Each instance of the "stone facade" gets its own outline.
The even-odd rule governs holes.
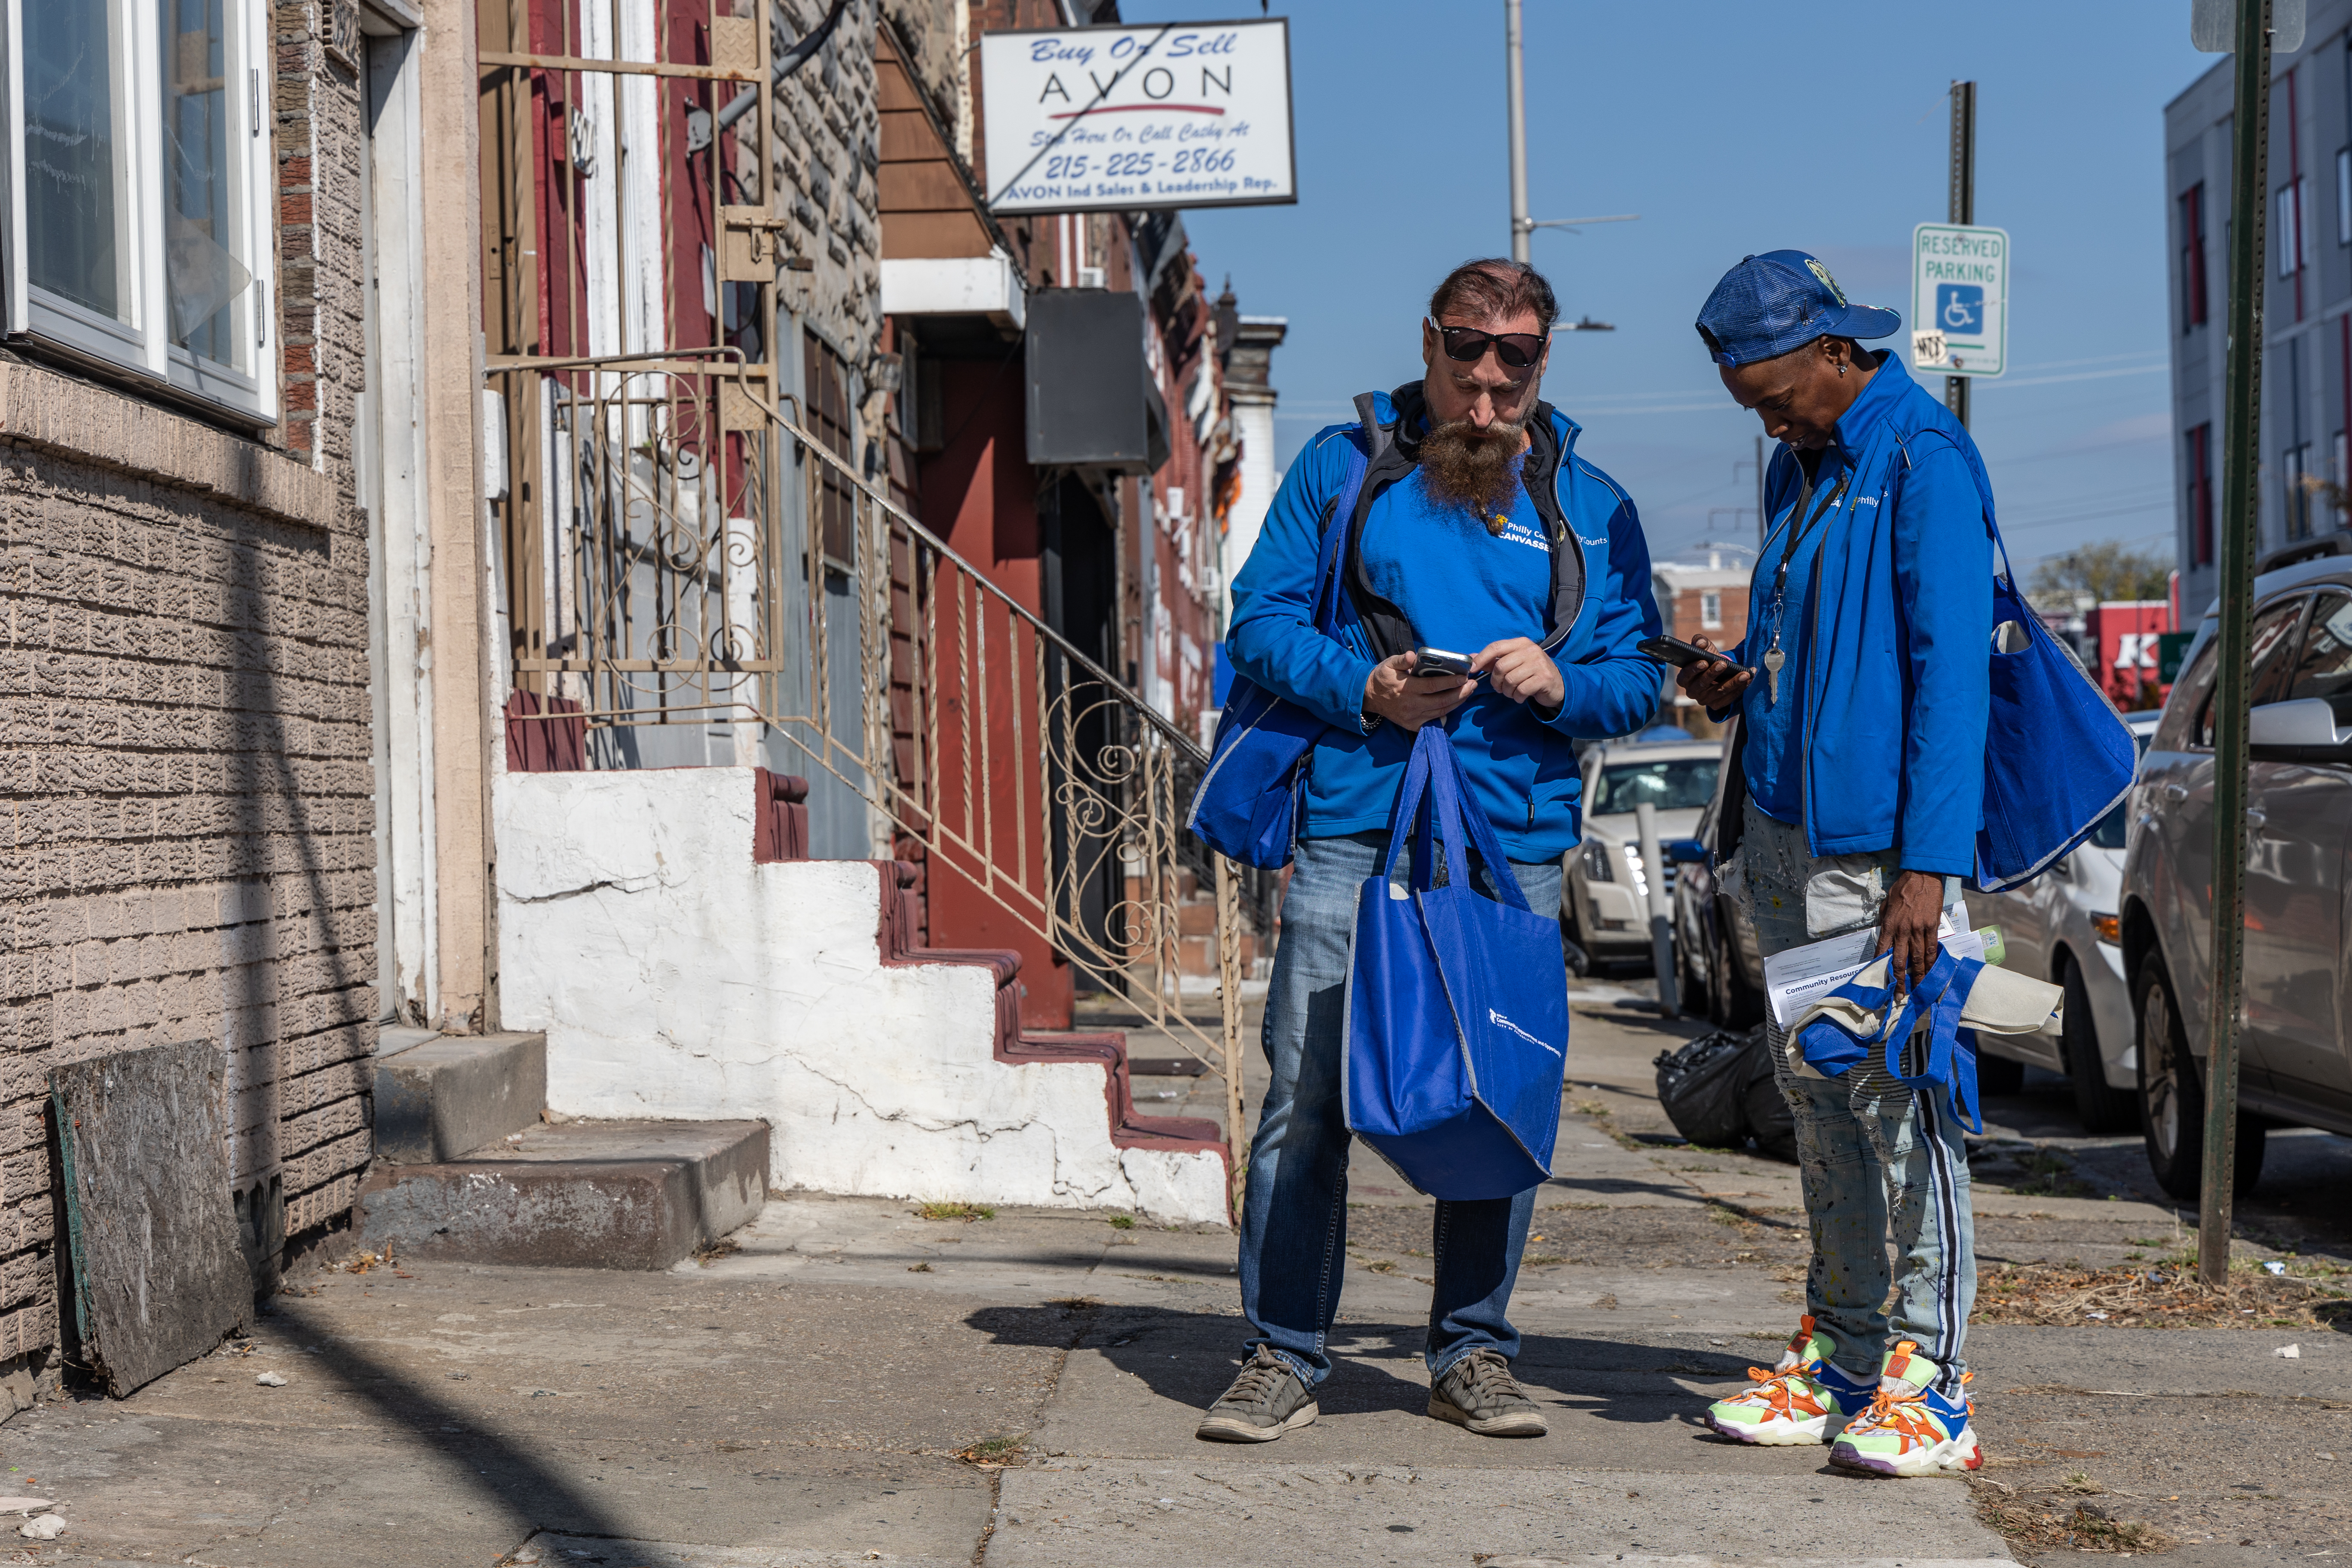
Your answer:
[[[351,487],[350,409],[363,369],[358,290],[360,103],[354,73],[327,55],[317,5],[277,7],[273,99],[281,241],[273,289],[283,332],[281,424],[254,439],[51,366],[0,363],[0,698],[11,742],[0,757],[6,866],[0,896],[0,1389],[20,1406],[60,1343],[47,1083],[53,1064],[196,1037],[230,1054],[232,1166],[255,1249],[274,1268],[278,1244],[348,1212],[369,1152],[368,1072],[376,1013],[364,534]]]
[[[878,7],[870,0],[851,5],[830,39],[786,81],[775,97],[778,204],[788,221],[787,244],[814,268],[785,273],[782,304],[845,362],[854,376],[863,380],[880,344],[879,285],[878,125],[874,61]],[[779,55],[821,24],[829,6],[819,0],[773,0],[772,47]]]

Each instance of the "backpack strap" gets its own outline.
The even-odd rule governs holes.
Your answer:
[[[1359,497],[1368,471],[1367,437],[1360,432],[1346,439],[1346,468],[1341,487],[1325,506],[1320,523],[1314,624],[1328,636],[1338,630],[1342,599],[1339,586]],[[1351,521],[1335,530],[1333,521],[1343,516]]]

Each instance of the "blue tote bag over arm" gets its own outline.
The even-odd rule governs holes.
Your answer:
[[[1360,887],[1346,1003],[1343,1096],[1349,1127],[1420,1192],[1453,1202],[1509,1197],[1546,1181],[1556,1139],[1569,1029],[1565,963],[1557,921],[1531,911],[1493,828],[1473,800],[1445,731],[1433,723],[1419,730],[1391,816],[1386,865]],[[1473,883],[1467,851],[1475,848],[1498,897],[1489,898]],[[1397,859],[1411,846],[1410,879],[1395,879]]]
[[[2128,727],[2088,673],[2058,642],[2020,593],[1988,499],[1985,514],[2002,567],[1995,577],[1982,819],[1977,840],[1975,884],[1988,892],[2018,887],[2079,846],[2129,792],[2137,767],[2137,747]]]

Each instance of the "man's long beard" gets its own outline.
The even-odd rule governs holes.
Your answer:
[[[1481,431],[1464,419],[1438,425],[1423,437],[1418,454],[1423,481],[1433,497],[1442,503],[1461,504],[1475,510],[1483,518],[1508,511],[1518,482],[1517,460],[1522,451],[1526,423],[1496,420]]]

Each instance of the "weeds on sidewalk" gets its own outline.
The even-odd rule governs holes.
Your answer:
[[[732,1256],[740,1251],[740,1243],[730,1237],[720,1237],[707,1243],[694,1251],[691,1256],[701,1268],[708,1268],[718,1260]]]
[[[1019,1458],[1025,1447],[1026,1434],[1020,1434],[982,1439],[957,1451],[954,1457],[976,1467],[1002,1468],[1012,1463]]]
[[[2104,1488],[2077,1471],[2058,1488],[2025,1489],[1978,1476],[1967,1477],[1979,1519],[2014,1546],[2035,1552],[2063,1549],[2099,1552],[2155,1553],[2170,1550],[2178,1542],[2154,1527],[2134,1521],[2115,1518],[2105,1505],[2068,1499],[2105,1492]]]
[[[2183,1254],[2151,1266],[2137,1264],[2095,1268],[2052,1265],[2004,1263],[1979,1274],[1975,1321],[2015,1325],[2281,1329],[2324,1328],[2352,1320],[2352,1293],[2347,1293],[2347,1276],[2335,1271],[2271,1274],[2249,1259],[2234,1267],[2225,1287],[2210,1290],[2197,1279],[2192,1258]]]
[[[930,1202],[920,1205],[914,1212],[917,1216],[925,1220],[942,1221],[958,1220],[967,1222],[994,1219],[996,1211],[991,1206],[958,1202]]]

